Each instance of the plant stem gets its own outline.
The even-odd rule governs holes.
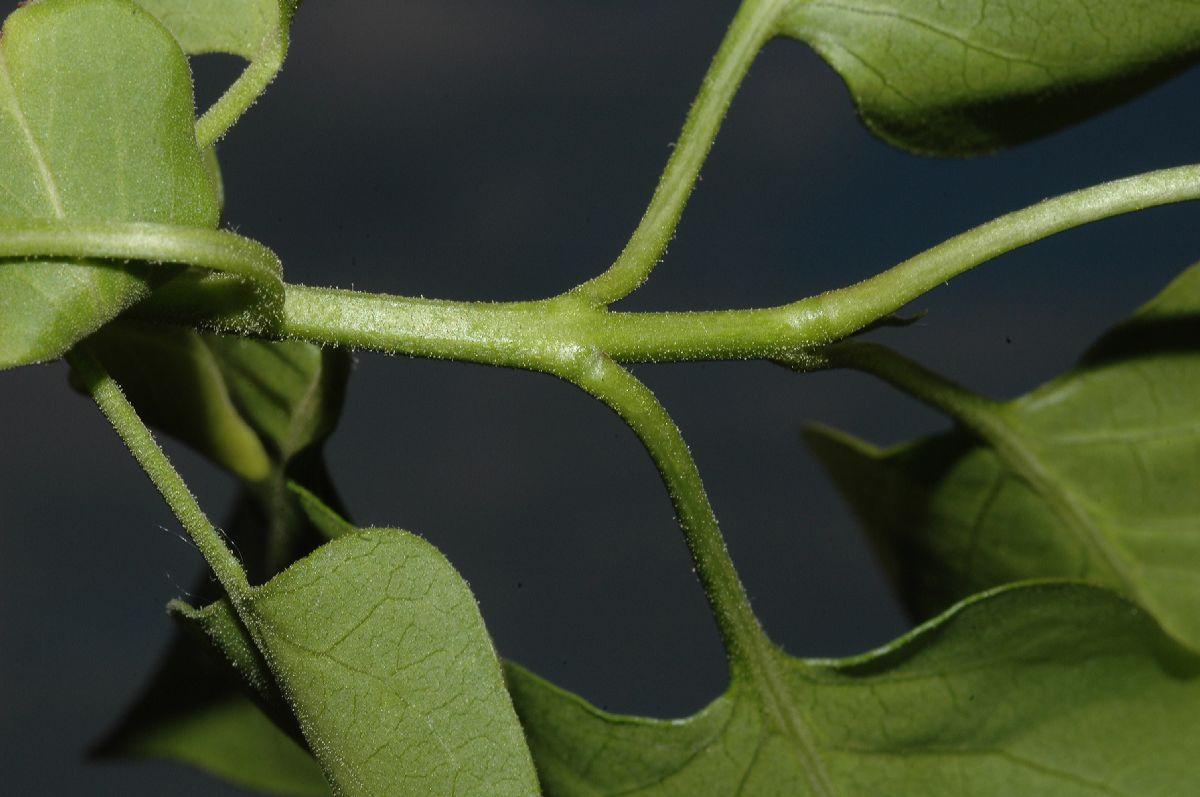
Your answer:
[[[196,126],[196,136],[198,147],[202,150],[216,143],[261,95],[281,69],[288,47],[290,21],[299,0],[280,4],[278,9],[280,16],[263,38],[260,50],[254,54],[245,70],[214,104],[198,120]]]
[[[67,354],[66,358],[115,430],[164,499],[204,557],[235,606],[243,605],[248,598],[250,589],[245,573],[239,561],[207,518],[191,493],[117,384],[108,374],[98,360],[82,344]]]
[[[935,409],[942,411],[985,440],[991,436],[986,430],[992,425],[1001,405],[993,400],[971,391],[943,376],[883,345],[854,341],[845,341],[818,351],[811,357],[825,367],[849,368],[874,376]]]
[[[4,219],[0,227],[0,258],[45,257],[132,260],[158,265],[188,265],[219,273],[207,276],[208,281],[190,281],[175,301],[156,293],[150,302],[163,304],[163,313],[212,316],[214,308],[210,302],[204,307],[200,297],[212,294],[211,288],[228,282],[235,291],[249,294],[248,305],[253,312],[242,312],[230,320],[231,325],[256,333],[278,321],[283,301],[282,266],[273,252],[257,242],[228,231],[157,223],[77,222],[66,219]],[[166,294],[175,293],[169,284],[158,290]]]
[[[63,221],[5,220],[0,238],[0,257],[60,256],[118,258],[189,264],[224,272],[204,281],[175,279],[135,311],[158,321],[195,323],[228,331],[418,356],[444,358],[545,371],[565,353],[581,348],[601,350],[619,362],[670,362],[723,359],[777,359],[797,364],[807,352],[855,333],[953,277],[1006,252],[1076,226],[1149,207],[1200,198],[1200,166],[1191,165],[1147,173],[1066,194],[1004,216],[963,233],[864,282],[772,308],[725,311],[657,313],[615,313],[578,294],[524,303],[477,303],[430,300],[281,284],[276,256],[257,243],[228,232],[150,224],[76,224]],[[247,283],[253,288],[252,301],[220,315],[226,300],[219,291]]]
[[[790,304],[800,319],[819,319],[829,342],[840,339],[892,313],[914,299],[975,266],[1013,250],[1067,230],[1110,217],[1167,204],[1200,199],[1200,165],[1187,165],[1140,174],[1064,194],[1003,216],[954,237],[863,282]]]
[[[575,384],[607,405],[628,424],[641,441],[654,462],[667,488],[699,578],[713,613],[730,662],[731,675],[736,681],[758,670],[758,661],[768,654],[769,643],[753,612],[748,598],[730,558],[698,470],[682,435],[673,420],[651,391],[631,373],[601,352],[583,353],[558,369],[557,375]]]
[[[664,254],[733,98],[761,48],[773,36],[780,0],[744,0],[733,20],[704,79],[645,214],[618,258],[604,273],[577,287],[573,292],[598,306],[610,304],[630,294],[644,282]]]

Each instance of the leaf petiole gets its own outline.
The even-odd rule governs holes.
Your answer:
[[[782,3],[778,0],[744,0],[731,23],[707,73],[647,209],[634,232],[617,259],[605,272],[575,288],[571,293],[583,297],[596,306],[606,306],[630,294],[643,283],[663,256],[734,96],[762,47],[773,37]]]
[[[243,606],[249,598],[251,589],[241,564],[203,512],[195,498],[116,383],[83,342],[65,356],[67,360],[126,446],[152,482],[204,557],[235,606]]]
[[[730,663],[732,678],[755,677],[756,662],[766,656],[770,645],[752,610],[748,597],[731,560],[696,464],[677,425],[649,388],[626,369],[601,352],[581,356],[573,366],[557,374],[607,405],[633,430],[654,462],[668,491],[700,581],[710,605]]]

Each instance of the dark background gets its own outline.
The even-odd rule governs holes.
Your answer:
[[[290,61],[272,89],[222,143],[230,226],[278,251],[291,281],[454,299],[534,299],[563,291],[604,269],[635,226],[735,4],[732,0],[522,0],[409,0],[403,3],[309,0],[297,18]],[[431,538],[471,581],[500,652],[611,710],[671,716],[695,711],[723,689],[722,654],[664,492],[641,446],[612,414],[571,387],[547,377],[475,366],[361,355],[329,459],[347,502],[360,523],[402,526]],[[780,41],[766,49],[736,100],[665,263],[626,309],[698,309],[771,305],[858,280],[993,215],[1093,182],[1196,160],[1200,76],[1190,74],[1099,120],[1000,156],[966,161],[924,160],[890,150],[861,129],[840,79],[802,45]],[[7,794],[235,795],[203,775],[171,764],[86,764],[82,752],[119,714],[151,672],[171,630],[162,606],[192,583],[203,564],[94,407],[66,387],[64,365],[55,364],[0,373],[0,769]],[[908,629],[854,523],[797,438],[802,424],[815,418],[886,444],[941,427],[939,417],[861,375],[798,375],[762,363],[639,367],[688,437],[749,591],[772,637],[797,656],[843,656],[875,647]],[[1000,259],[915,303],[928,317],[886,338],[932,366],[992,396],[1016,395],[1067,367],[1095,334],[1151,295],[1197,256],[1195,207],[1174,207],[1095,225]],[[222,518],[233,485],[200,459],[172,445],[171,452],[213,518]],[[237,73],[235,61],[208,57],[197,63],[202,105]]]

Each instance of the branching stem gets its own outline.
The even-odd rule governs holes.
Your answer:
[[[802,359],[805,352],[849,336],[971,268],[1017,248],[1083,224],[1158,205],[1200,199],[1200,166],[1185,166],[1143,174],[1066,194],[1009,214],[961,234],[863,282],[774,308],[699,312],[637,313],[612,312],[576,295],[526,303],[470,303],[419,299],[287,285],[283,321],[276,333],[324,344],[371,349],[396,354],[454,359],[537,370],[564,349],[582,347],[601,351],[620,362],[670,362],[724,359]]]

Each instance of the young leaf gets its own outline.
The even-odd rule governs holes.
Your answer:
[[[326,540],[331,541],[352,533],[357,530],[354,526],[335,512],[318,498],[314,493],[295,482],[289,482],[286,487],[298,500],[301,508],[307,518]]]
[[[172,759],[198,767],[221,779],[260,792],[298,797],[329,797],[332,793],[319,766],[310,753],[277,728],[252,701],[234,693],[201,705],[179,718],[163,718],[155,733],[131,740],[128,746],[119,751],[122,755]],[[192,685],[182,683],[181,688],[189,689]]]
[[[137,0],[140,5],[154,15],[174,34],[183,50],[189,54],[222,53],[240,56],[250,62],[245,71],[216,103],[201,118],[197,125],[197,137],[204,146],[212,144],[252,105],[278,73],[287,51],[290,24],[301,0]]]
[[[1193,266],[1126,322],[1107,334],[1073,371],[1006,405],[971,397],[959,388],[940,392],[942,399],[930,402],[961,422],[955,430],[885,452],[825,430],[809,431],[808,441],[863,521],[896,574],[907,602],[922,616],[966,595],[1004,582],[1042,576],[1088,577],[1119,589],[1149,609],[1172,634],[1200,649],[1200,420],[1194,395],[1200,382],[1200,266]],[[911,364],[900,364],[885,379],[930,401],[926,385],[941,380]]]
[[[968,601],[901,640],[874,653],[840,662],[803,662],[776,652],[782,677],[771,683],[738,682],[701,713],[681,721],[661,721],[607,714],[514,666],[508,669],[509,684],[548,797],[769,797],[878,797],[882,795],[919,795],[923,797],[1098,797],[1102,795],[1172,796],[1200,790],[1200,771],[1194,766],[1195,745],[1178,737],[1180,728],[1193,728],[1200,705],[1200,660],[1168,639],[1145,613],[1106,590],[1082,585],[1042,584],[1003,589]],[[798,744],[794,727],[805,728],[807,741]],[[766,707],[783,705],[787,716]]]
[[[321,348],[302,342],[268,342],[198,332],[190,329],[123,321],[111,324],[94,336],[89,344],[145,420],[186,443],[246,481],[258,482],[305,450],[325,439],[332,432],[340,413],[350,366],[350,356],[342,350]]]
[[[475,602],[463,580],[436,550],[418,537],[396,530],[374,529],[341,536],[257,589],[240,616],[251,630],[247,637],[230,632],[233,612],[226,602],[187,615],[195,621],[207,618],[204,629],[253,687],[269,676],[285,697],[337,795],[381,797],[410,793],[492,797],[539,794],[532,763]],[[246,639],[252,639],[262,658],[248,654]]]
[[[128,0],[47,0],[19,9],[7,18],[0,41],[0,168],[4,189],[0,194],[0,217],[94,221],[155,222],[213,228],[217,223],[217,202],[194,136],[190,71],[176,43],[154,19]],[[52,359],[141,298],[170,272],[142,266],[53,260],[19,261],[0,262],[0,369]]]
[[[170,759],[186,763],[241,786],[275,794],[320,797],[331,794],[323,773],[307,749],[285,733],[220,670],[210,662],[200,643],[188,636],[180,638],[189,644],[177,643],[145,695],[109,736],[93,752],[102,757],[126,756]]]
[[[789,0],[780,18],[780,32],[811,44],[844,78],[866,124],[888,143],[920,153],[950,155],[972,154],[1008,147],[1052,131],[1124,101],[1192,64],[1200,53],[1200,7],[1185,0],[1097,0],[1085,4],[1046,2],[1042,0],[966,0],[949,4],[932,0],[856,0],[836,3],[819,0]]]
[[[179,625],[165,658],[141,696],[112,731],[93,750],[100,757],[151,757],[178,760],[240,785],[272,793],[302,795],[329,795],[328,785],[258,651],[225,602],[217,601],[198,611],[176,601],[169,608]],[[245,490],[225,527],[226,533],[243,555],[261,547],[263,521],[259,502]],[[219,592],[209,577],[203,577],[195,589],[196,594],[213,601]]]

